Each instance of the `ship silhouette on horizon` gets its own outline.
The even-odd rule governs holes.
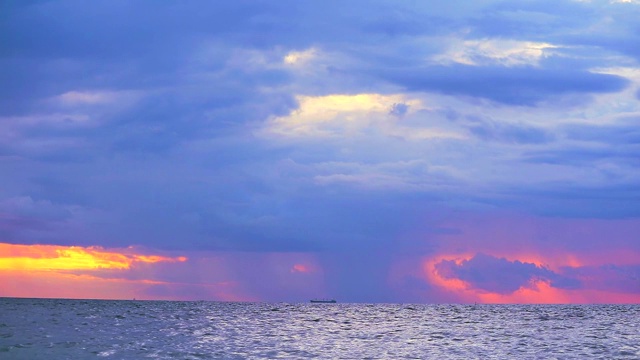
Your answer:
[[[338,302],[334,299],[312,299],[311,298],[310,303],[336,303]]]

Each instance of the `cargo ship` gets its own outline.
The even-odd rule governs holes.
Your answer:
[[[313,303],[335,303],[338,302],[334,299],[311,299],[310,302]]]

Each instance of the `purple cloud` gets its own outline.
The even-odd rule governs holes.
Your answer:
[[[522,287],[530,287],[535,280],[550,281],[552,286],[562,288],[574,288],[579,287],[579,281],[562,276],[543,266],[517,260],[513,261],[484,254],[479,252],[472,259],[464,260],[458,264],[452,260],[443,260],[435,266],[440,275],[446,278],[457,278],[469,283],[473,288],[501,294],[513,293]]]

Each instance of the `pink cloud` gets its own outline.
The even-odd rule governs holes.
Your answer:
[[[441,227],[451,230],[430,236],[424,241],[432,246],[429,252],[401,258],[393,266],[390,286],[399,292],[399,297],[408,296],[419,301],[436,302],[547,303],[640,303],[640,245],[637,241],[637,235],[640,231],[640,220],[571,219],[536,217],[528,215],[494,213],[485,215],[467,214],[449,217]]]
[[[312,271],[311,269],[308,265],[300,264],[294,264],[291,269],[290,271],[293,273],[307,273]]]

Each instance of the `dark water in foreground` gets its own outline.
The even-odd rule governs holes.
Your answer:
[[[640,305],[489,305],[313,304],[185,302],[26,299],[0,298],[0,359],[145,359],[273,359],[277,358],[366,359],[444,359],[535,359],[539,358],[580,359],[604,358],[609,359],[640,359]]]

